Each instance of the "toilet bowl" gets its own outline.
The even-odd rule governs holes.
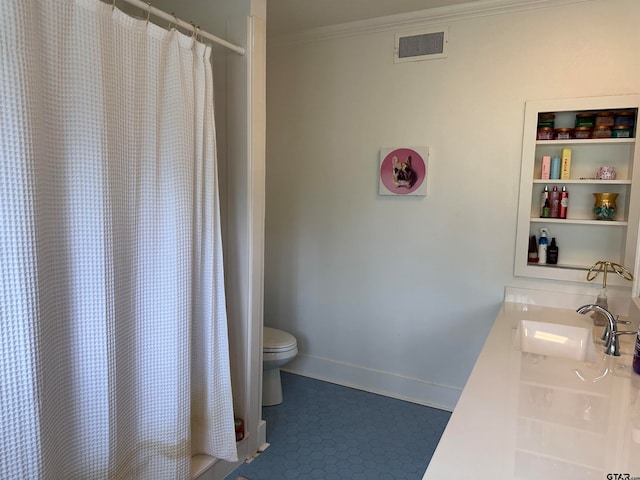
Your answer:
[[[280,368],[294,359],[298,352],[296,338],[287,332],[269,327],[264,327],[263,332],[263,373],[262,406],[271,406],[280,404],[283,400],[280,373]]]

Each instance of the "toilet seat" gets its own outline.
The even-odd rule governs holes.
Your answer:
[[[262,364],[263,369],[262,388],[262,406],[271,406],[280,404],[283,400],[282,388],[280,374],[280,368],[290,363],[295,358],[298,353],[296,338],[288,332],[268,327],[263,327],[263,341]]]
[[[263,352],[268,353],[273,353],[286,352],[297,347],[297,342],[294,336],[284,331],[268,327],[264,327],[263,332]]]

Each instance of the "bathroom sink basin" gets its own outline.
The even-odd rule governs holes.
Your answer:
[[[596,357],[591,328],[528,320],[520,320],[516,333],[516,347],[523,352],[582,361],[593,361]]]

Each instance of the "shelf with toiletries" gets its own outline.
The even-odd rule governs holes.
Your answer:
[[[595,261],[605,258],[632,268],[635,262],[640,206],[640,151],[634,132],[640,100],[638,95],[534,101],[526,103],[517,232],[517,242],[514,275],[586,283],[586,272]],[[602,121],[601,116],[609,115],[612,123],[617,113],[628,115],[624,122],[631,122],[626,138],[579,138],[539,139],[540,120],[543,116],[554,117],[556,132],[567,130],[587,112]],[[540,228],[548,231],[549,242],[554,238],[559,249],[557,264],[538,264],[530,262],[531,238],[540,239]],[[558,213],[558,198],[562,189],[564,212]],[[545,211],[543,202],[546,197],[551,202]]]
[[[541,228],[547,228],[549,241],[555,237],[559,251],[557,264],[537,264],[533,265],[527,262],[528,273],[535,277],[562,279],[567,276],[574,279],[577,274],[578,280],[573,281],[586,281],[586,274],[588,270],[600,257],[605,258],[613,262],[623,264],[623,257],[627,226],[620,226],[616,228],[597,225],[564,223],[558,220],[545,222],[530,222],[530,227],[527,232],[530,239],[534,234],[539,240]],[[624,281],[620,281],[619,285],[625,285]],[[559,270],[558,266],[564,267]]]
[[[565,223],[580,222],[606,228],[628,224],[629,198],[631,183],[621,183],[604,185],[593,183],[570,183],[563,181],[556,183],[552,181],[547,181],[543,183],[534,182],[531,188],[532,193],[531,200],[530,221],[535,222],[549,220],[560,220]],[[554,187],[561,191],[564,186],[568,194],[568,204],[566,218],[542,217],[540,211],[543,194],[545,186],[552,192]],[[605,221],[595,219],[593,210],[595,198],[593,193],[604,193],[607,192],[617,194],[616,201],[616,210],[613,219]]]

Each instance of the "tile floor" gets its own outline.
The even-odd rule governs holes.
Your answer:
[[[448,412],[287,373],[282,372],[284,402],[277,406],[263,408],[263,417],[267,423],[267,441],[272,445],[251,463],[245,463],[228,476],[227,480],[243,477],[249,480],[417,480],[421,479],[450,416]]]

